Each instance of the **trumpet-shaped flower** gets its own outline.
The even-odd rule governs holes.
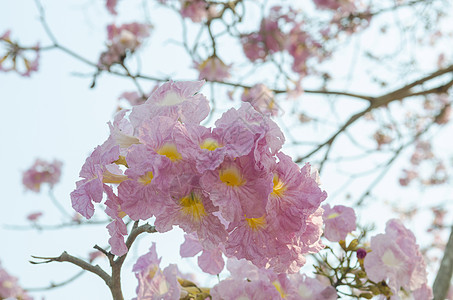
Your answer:
[[[325,225],[324,235],[329,241],[334,242],[338,242],[341,240],[345,240],[347,234],[355,230],[356,228],[356,216],[354,211],[352,208],[341,205],[338,205],[331,208],[329,204],[323,206],[324,211],[323,218]]]
[[[371,252],[367,254],[364,260],[365,270],[371,280],[378,282],[384,280],[391,289],[394,294],[398,294],[401,288],[408,292],[414,291],[423,286],[427,282],[425,262],[420,252],[413,233],[404,227],[400,220],[392,219],[387,222],[385,234],[379,234],[371,238]]]

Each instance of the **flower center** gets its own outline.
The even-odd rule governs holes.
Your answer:
[[[257,218],[245,218],[248,226],[253,230],[256,231],[263,229],[266,225],[265,215],[261,217]]]
[[[401,261],[395,257],[394,253],[389,249],[387,249],[381,259],[386,266],[391,267],[399,267],[401,263]]]
[[[153,177],[153,173],[154,172],[150,171],[148,172],[143,175],[139,177],[138,182],[139,182],[144,185],[148,185],[152,181]]]
[[[275,281],[273,282],[272,283],[276,289],[280,294],[281,298],[285,298],[286,296],[286,294],[283,289],[280,283],[281,282]]]
[[[203,149],[210,150],[208,151],[213,151],[218,148],[222,147],[216,140],[211,138],[207,138],[200,144],[200,148]]]
[[[333,219],[339,216],[340,214],[336,212],[332,212],[334,213],[329,214],[327,218],[328,219]]]
[[[219,171],[219,177],[221,181],[230,186],[242,186],[246,182],[242,177],[240,170],[237,167],[231,166],[230,167],[224,168]]]
[[[276,174],[274,174],[273,179],[273,188],[272,195],[280,197],[282,197],[287,188],[286,187],[283,182],[283,181],[280,180],[278,175]]]
[[[180,160],[182,157],[180,153],[179,153],[175,144],[173,143],[165,143],[158,149],[157,153],[161,155],[163,155],[169,158],[170,160],[175,161]]]
[[[200,221],[202,217],[206,216],[206,214],[204,206],[200,199],[201,198],[192,192],[189,196],[180,199],[180,202],[181,210],[184,215],[188,215],[191,216],[194,221]]]
[[[179,104],[183,102],[184,102],[184,98],[181,97],[176,93],[172,91],[168,91],[170,92],[167,92],[163,100],[158,103],[161,106],[171,106]]]

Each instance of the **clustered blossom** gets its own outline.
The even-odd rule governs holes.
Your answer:
[[[216,15],[216,10],[215,5],[209,4],[204,0],[180,0],[181,6],[180,12],[182,16],[186,18],[190,18],[194,22],[199,23],[203,21]]]
[[[200,72],[199,77],[200,81],[204,79],[208,81],[222,81],[230,77],[230,70],[231,66],[224,63],[221,59],[216,56],[212,56],[200,63],[196,63],[195,65],[199,72]]]
[[[135,274],[138,280],[137,295],[137,299],[142,300],[147,299],[151,300],[168,299],[180,299],[181,287],[178,281],[178,278],[180,274],[176,265],[172,264],[168,266],[164,269],[160,269],[160,264],[161,258],[158,258],[155,243],[153,243],[148,253],[138,258],[138,259],[132,270]]]
[[[174,82],[170,81],[155,90],[144,104],[133,107],[130,111],[122,110],[115,117],[109,138],[88,157],[82,168],[76,190],[71,193],[73,208],[88,219],[94,215],[94,203],[100,203],[106,194],[106,212],[113,220],[108,226],[113,254],[122,255],[128,250],[124,242],[127,231],[123,219],[126,215],[133,220],[148,220],[155,216],[154,226],[158,232],[167,232],[177,225],[199,243],[198,251],[188,251],[194,255],[201,251],[200,266],[211,273],[218,272],[223,268],[222,253],[228,257],[244,258],[258,267],[272,269],[277,272],[297,272],[304,263],[306,254],[318,252],[323,246],[320,240],[322,232],[322,210],[320,203],[328,196],[319,187],[317,175],[307,163],[301,168],[280,150],[284,142],[284,136],[278,126],[266,115],[259,113],[246,101],[238,110],[233,108],[224,113],[215,123],[215,127],[208,128],[199,124],[209,113],[209,102],[199,91],[204,82]],[[211,265],[206,260],[213,260],[216,265]]]
[[[0,72],[6,72],[15,71],[20,75],[25,77],[29,77],[32,72],[36,72],[39,66],[40,50],[39,43],[32,47],[22,47],[17,43],[12,41],[10,37],[10,29],[0,36],[0,45],[6,45],[6,53],[0,55]],[[34,53],[34,58],[30,59],[27,54],[25,56],[25,52],[30,53],[30,52]]]
[[[289,275],[276,273],[271,270],[261,269],[244,260],[239,260],[231,258],[228,259],[227,268],[231,272],[231,277],[224,279],[211,289],[210,293],[213,299],[235,300],[238,299],[281,299],[302,300],[317,299],[332,300],[337,299],[336,289],[329,285],[325,285],[317,279],[308,277],[304,274],[297,273]]]
[[[354,211],[352,208],[341,205],[337,205],[331,208],[329,204],[323,206],[324,211],[323,216],[324,225],[325,223],[324,235],[329,241],[334,242],[338,242],[341,240],[345,240],[348,233],[353,232],[356,228],[356,216]]]
[[[41,186],[44,182],[45,183],[49,184],[50,188],[54,188],[52,187],[59,182],[61,176],[61,172],[62,162],[55,160],[51,163],[38,159],[37,159],[30,169],[24,172],[23,175],[22,181],[25,187],[29,190],[36,192],[40,192]]]
[[[367,254],[364,260],[364,265],[368,278],[376,282],[385,281],[393,294],[392,299],[399,299],[404,298],[412,294],[415,299],[428,299],[432,298],[432,293],[427,284],[426,266],[422,255],[416,242],[415,237],[411,231],[405,228],[399,220],[393,219],[387,222],[385,234],[379,234],[371,238],[371,252]],[[427,295],[424,297],[416,295]]]
[[[149,35],[151,25],[133,22],[133,23],[124,24],[118,27],[114,24],[107,26],[108,36],[107,45],[109,49],[101,54],[98,64],[100,68],[108,69],[112,65],[117,63],[121,64],[129,53],[133,53],[143,42]]]
[[[304,30],[304,22],[296,18],[297,12],[290,8],[288,12],[280,6],[275,6],[270,9],[270,15],[262,19],[259,31],[241,35],[241,41],[244,53],[249,60],[253,62],[260,60],[265,61],[269,55],[279,52],[287,51],[293,58],[292,70],[301,75],[307,74],[308,64],[309,59],[316,58],[321,61],[327,54],[323,48],[321,43],[316,40],[308,31]],[[285,31],[281,28],[290,28],[289,30],[285,29]]]
[[[18,279],[15,277],[10,275],[0,264],[0,299],[14,299],[29,300],[34,299],[28,295],[18,284]]]
[[[264,114],[269,114],[267,115],[275,116],[278,114],[279,110],[278,106],[277,106],[274,93],[267,87],[263,84],[257,84],[249,89],[245,89],[240,99],[245,102],[249,102],[256,110]]]

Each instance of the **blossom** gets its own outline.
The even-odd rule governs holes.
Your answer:
[[[162,204],[162,210],[157,214],[155,223],[156,229],[160,232],[164,232],[172,229],[172,225],[177,225],[187,233],[195,233],[203,246],[208,249],[214,248],[226,240],[227,234],[225,229],[218,217],[213,214],[218,210],[201,188],[199,184],[199,176],[188,174],[175,176],[169,188],[170,194],[169,200]]]
[[[245,214],[249,218],[261,218],[265,213],[265,209],[267,202],[267,197],[271,190],[272,181],[269,173],[254,169],[254,159],[249,155],[233,159],[227,159],[215,170],[205,172],[201,178],[200,183],[203,189],[209,192],[210,198],[214,205],[218,206],[223,218],[227,221],[231,222],[241,220]]]
[[[180,247],[180,253],[181,257],[192,257],[196,255],[200,252],[203,252],[198,258],[198,264],[202,271],[214,275],[219,274],[223,269],[225,264],[224,260],[222,256],[223,252],[220,246],[210,249],[204,249],[196,235],[192,235],[186,234],[184,243]]]
[[[104,190],[106,186],[105,183],[118,183],[124,181],[125,177],[115,167],[113,163],[119,159],[119,146],[114,144],[113,140],[109,139],[100,146],[96,147],[90,156],[86,160],[79,174],[83,179],[76,182],[76,188],[71,194],[72,207],[79,213],[88,219],[92,217],[94,213],[94,207],[93,202],[97,203],[101,202]]]
[[[208,116],[209,112],[209,103],[204,95],[198,93],[205,81],[193,81],[195,82],[184,81],[176,82],[170,81],[165,83],[155,90],[144,104],[133,108],[129,117],[134,127],[139,127],[143,121],[155,116],[165,116],[173,118],[175,120],[179,120],[184,123],[194,123],[198,124]]]
[[[426,266],[423,258],[416,243],[415,237],[412,232],[405,228],[399,220],[393,219],[387,222],[385,234],[379,234],[371,238],[371,252],[367,254],[364,260],[365,271],[370,279],[377,282],[384,280],[391,289],[394,294],[398,294],[401,288],[408,292],[414,291],[422,287],[427,282],[426,273]]]
[[[38,159],[37,159],[31,168],[23,173],[22,181],[25,187],[30,190],[35,192],[39,192],[43,183],[48,183],[51,189],[54,185],[60,181],[61,173],[62,161],[55,160],[51,163]]]
[[[24,77],[29,77],[32,72],[36,72],[39,66],[40,52],[40,47],[38,42],[34,47],[24,47],[20,46],[17,42],[13,42],[10,37],[11,32],[8,29],[5,33],[0,36],[0,44],[4,44],[6,47],[6,54],[0,54],[0,71],[6,72],[15,71],[20,75]],[[34,51],[34,58],[32,59],[24,53],[29,53]]]
[[[324,234],[327,239],[332,242],[338,242],[341,240],[345,240],[347,234],[355,230],[356,228],[356,216],[354,211],[352,208],[341,205],[337,205],[332,208],[327,204],[323,206],[324,211],[323,218],[325,225],[325,229]]]
[[[222,81],[225,79],[230,77],[230,71],[231,65],[226,65],[221,59],[216,56],[212,56],[200,63],[196,63],[195,65],[199,72],[200,72],[199,77],[200,80],[204,79],[210,81]]]
[[[162,271],[159,266],[161,259],[157,257],[157,255],[155,243],[153,243],[148,253],[139,257],[136,263],[133,267],[133,269],[139,282],[136,292],[137,292],[137,299],[144,300],[162,300],[160,299],[168,300],[179,299],[181,287],[177,279],[178,270],[176,265],[173,264],[168,266]]]
[[[242,95],[241,100],[245,102],[249,102],[256,110],[264,114],[268,114],[275,117],[278,113],[278,107],[275,101],[274,94],[272,91],[263,84],[256,84],[250,89],[245,89]]]
[[[295,286],[296,291],[295,295],[290,295],[293,297],[287,297],[290,299],[308,299],[318,299],[333,300],[338,298],[337,293],[334,287],[325,285],[318,280],[317,279],[308,277],[304,274],[291,274],[290,278],[292,285]]]
[[[117,15],[116,7],[118,3],[118,0],[106,0],[106,7],[109,12],[113,15]]]
[[[0,264],[0,299],[9,299],[13,298],[16,299],[29,300],[34,299],[28,295],[18,284],[18,279],[15,277],[10,275]]]
[[[129,167],[125,172],[129,180],[122,181],[118,188],[118,196],[122,202],[121,206],[123,211],[134,220],[145,220],[158,214],[162,208],[162,202],[168,201],[168,193],[165,175],[165,170],[169,162],[156,152],[145,145],[133,145],[129,148],[129,152],[125,158]]]
[[[194,22],[198,23],[204,20],[217,15],[215,5],[210,5],[204,0],[180,0],[181,6],[180,12],[183,17],[189,18]]]
[[[124,24],[120,26],[113,24],[107,26],[108,36],[108,50],[102,53],[99,59],[98,65],[101,68],[109,69],[111,65],[118,63],[122,63],[129,51],[132,54],[143,42],[149,35],[150,25],[133,22],[133,23]]]

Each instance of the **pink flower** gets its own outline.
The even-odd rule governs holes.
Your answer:
[[[180,0],[181,4],[181,9],[180,11],[182,16],[186,18],[190,18],[194,22],[198,23],[203,21],[211,17],[216,15],[215,5],[209,4],[204,0]]]
[[[173,225],[177,225],[187,233],[195,233],[204,248],[209,249],[215,248],[227,239],[227,233],[219,218],[213,214],[219,210],[213,205],[211,201],[201,188],[199,184],[199,176],[188,174],[182,174],[174,177],[169,188],[170,192],[170,199],[162,204],[162,211],[157,214],[155,223],[156,229],[160,232],[171,230]]]
[[[85,179],[76,182],[76,188],[71,194],[72,205],[75,210],[88,219],[92,217],[94,213],[94,206],[92,202],[98,203],[102,201],[103,192],[106,187],[105,183],[118,183],[125,180],[125,176],[121,175],[119,171],[115,169],[113,163],[119,159],[119,146],[115,145],[113,141],[110,139],[100,146],[96,147],[92,154],[87,158],[80,172],[79,176]],[[106,167],[110,164],[111,168]]]
[[[371,238],[371,252],[367,254],[364,260],[365,270],[371,280],[378,282],[384,280],[391,289],[394,294],[398,294],[401,288],[409,292],[414,291],[422,287],[427,282],[426,267],[424,260],[420,252],[414,236],[411,231],[405,228],[399,220],[393,219],[387,222],[385,234],[379,234]]]
[[[233,160],[227,159],[215,170],[206,172],[201,178],[200,183],[203,189],[207,191],[213,204],[219,207],[222,217],[230,222],[242,220],[245,214],[249,218],[261,218],[265,213],[265,209],[267,202],[267,197],[271,190],[272,181],[269,173],[263,171],[259,171],[254,168],[255,162],[250,155],[237,158]]]
[[[208,100],[202,94],[198,93],[205,81],[185,82],[176,82],[170,81],[165,83],[153,92],[144,105],[137,106],[133,108],[130,117],[131,122],[135,127],[139,127],[143,121],[156,116],[166,116],[176,120],[180,120],[184,123],[194,123],[198,124],[208,116],[210,108]]]
[[[0,263],[0,299],[13,299],[32,300],[33,298],[28,295],[18,284],[18,278],[14,277],[7,273],[5,269],[4,270]]]
[[[137,295],[137,300],[170,300],[179,299],[180,295],[181,287],[177,279],[178,271],[177,266],[173,264],[168,266],[162,271],[159,266],[161,258],[158,259],[155,247],[155,243],[153,243],[148,253],[140,257],[137,262],[133,267],[133,272],[135,272],[138,280]]]
[[[6,47],[6,54],[0,54],[0,71],[6,72],[15,71],[21,76],[25,77],[29,77],[31,73],[37,71],[39,66],[40,52],[40,47],[38,42],[35,47],[26,47],[20,46],[17,42],[13,42],[10,38],[10,30],[7,30],[4,34],[0,36],[0,44],[4,44]],[[27,53],[34,52],[34,57],[32,60],[28,55],[24,54]]]
[[[117,15],[116,7],[117,5],[118,0],[107,0],[106,3],[106,7],[109,12],[113,15]]]
[[[111,188],[107,187],[105,191],[107,195],[106,208],[106,214],[112,218],[112,222],[106,226],[111,237],[109,240],[109,244],[111,245],[111,251],[114,255],[121,256],[127,253],[128,249],[124,241],[124,236],[127,235],[127,229],[126,225],[122,219],[126,215],[121,209],[121,200],[116,196]]]
[[[281,299],[281,297],[275,286],[271,284],[268,280],[251,281],[228,278],[230,279],[223,280],[218,284],[211,289],[210,292],[213,299],[235,300],[240,299]]]
[[[140,46],[149,35],[150,25],[137,23],[135,21],[134,23],[124,24],[118,27],[114,24],[108,25],[107,29],[108,33],[108,50],[102,53],[99,59],[98,65],[101,68],[109,69],[114,63],[122,63],[129,52],[132,53]]]
[[[38,159],[37,159],[31,168],[24,172],[23,175],[22,181],[25,187],[30,190],[35,192],[39,192],[42,184],[44,183],[48,183],[51,189],[60,180],[61,172],[62,162],[55,160],[51,163]]]
[[[36,213],[32,213],[27,216],[27,219],[32,222],[37,222],[38,220],[43,214],[42,212],[34,212]]]
[[[225,264],[222,255],[223,253],[219,246],[211,249],[204,249],[200,243],[198,238],[194,235],[187,235],[186,233],[184,243],[180,247],[180,253],[181,257],[192,257],[196,255],[202,251],[202,254],[198,258],[198,264],[202,271],[214,275],[219,274],[223,269]]]
[[[312,176],[310,166],[307,164],[301,169],[294,163],[290,157],[280,152],[276,156],[280,159],[273,171],[273,189],[270,195],[266,209],[269,214],[272,226],[277,230],[281,232],[293,233],[299,231],[305,227],[306,219],[319,208],[320,203],[326,199],[327,194],[319,188],[318,184]]]
[[[245,89],[242,95],[241,100],[245,102],[248,102],[259,112],[273,116],[276,116],[278,113],[278,107],[275,101],[274,93],[263,84],[258,84],[249,89]]]
[[[230,71],[231,65],[226,65],[221,59],[216,56],[212,56],[200,63],[195,63],[195,67],[200,71],[199,78],[200,80],[204,79],[208,81],[222,81],[230,77]]]
[[[354,211],[352,208],[341,205],[337,205],[332,208],[327,204],[323,206],[324,211],[323,215],[323,219],[325,224],[324,234],[327,239],[332,242],[338,242],[341,240],[345,240],[348,233],[353,232],[356,228],[356,216]]]
[[[181,155],[190,162],[196,166],[196,170],[201,174],[208,170],[214,170],[223,162],[226,157],[233,159],[240,156],[247,155],[252,149],[254,145],[254,132],[243,122],[239,119],[232,119],[221,124],[221,127],[210,129],[200,125],[193,124],[189,124],[183,128],[179,127],[180,130],[175,133],[175,141],[186,146],[181,149]]]
[[[317,279],[308,277],[304,274],[292,274],[290,276],[291,284],[295,287],[296,293],[287,298],[290,299],[298,299],[302,300],[305,299],[309,300],[314,299],[333,300],[338,298],[337,293],[334,287],[325,285],[318,280]]]
[[[162,203],[169,200],[166,178],[165,170],[169,163],[169,161],[145,145],[132,145],[126,158],[127,163],[129,167],[125,172],[129,179],[120,183],[118,190],[118,195],[121,201],[121,208],[128,216],[134,220],[146,220],[158,214],[162,209]]]

